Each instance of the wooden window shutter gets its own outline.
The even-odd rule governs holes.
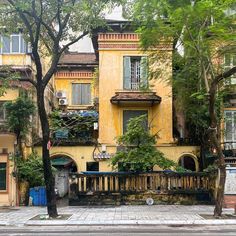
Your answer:
[[[83,105],[87,105],[91,104],[91,85],[89,84],[82,84],[82,89],[81,87],[82,92],[81,97],[81,104]]]
[[[80,105],[81,103],[81,84],[72,84],[72,105]]]
[[[124,75],[123,79],[123,83],[124,89],[131,89],[131,58],[127,56],[124,57],[123,70],[123,75]]]

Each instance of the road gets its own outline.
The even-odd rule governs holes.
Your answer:
[[[75,226],[60,226],[55,227],[51,226],[38,227],[26,227],[22,226],[16,227],[0,227],[0,236],[6,235],[17,236],[67,236],[71,235],[72,236],[78,235],[81,236],[119,236],[133,236],[131,235],[140,236],[155,236],[153,235],[162,236],[193,236],[198,235],[203,236],[207,235],[214,236],[220,235],[227,236],[236,235],[236,225],[204,226],[205,225],[183,226],[166,226],[161,226]]]

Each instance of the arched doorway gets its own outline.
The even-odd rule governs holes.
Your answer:
[[[179,159],[179,165],[186,169],[193,171],[198,171],[198,168],[196,164],[196,160],[195,157],[194,157],[191,155],[186,154],[182,156]]]
[[[52,165],[55,169],[55,187],[57,194],[60,198],[66,197],[68,195],[69,187],[69,173],[77,172],[78,171],[77,166],[74,160],[68,156],[64,154],[56,154],[58,155],[53,155],[51,158],[51,163]]]

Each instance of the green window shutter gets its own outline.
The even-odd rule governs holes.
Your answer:
[[[141,57],[140,66],[140,78],[141,88],[147,88],[148,86],[148,66],[147,62],[148,64],[147,58],[148,57],[145,56]]]
[[[124,57],[123,70],[124,77],[123,79],[123,83],[124,89],[131,89],[131,58],[127,56]]]

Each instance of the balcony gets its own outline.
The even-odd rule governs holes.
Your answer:
[[[98,113],[95,111],[74,111],[65,113],[61,112],[51,115],[51,122],[52,143],[53,145],[62,146],[92,145],[95,143],[98,136],[98,131],[96,127],[98,122]]]

